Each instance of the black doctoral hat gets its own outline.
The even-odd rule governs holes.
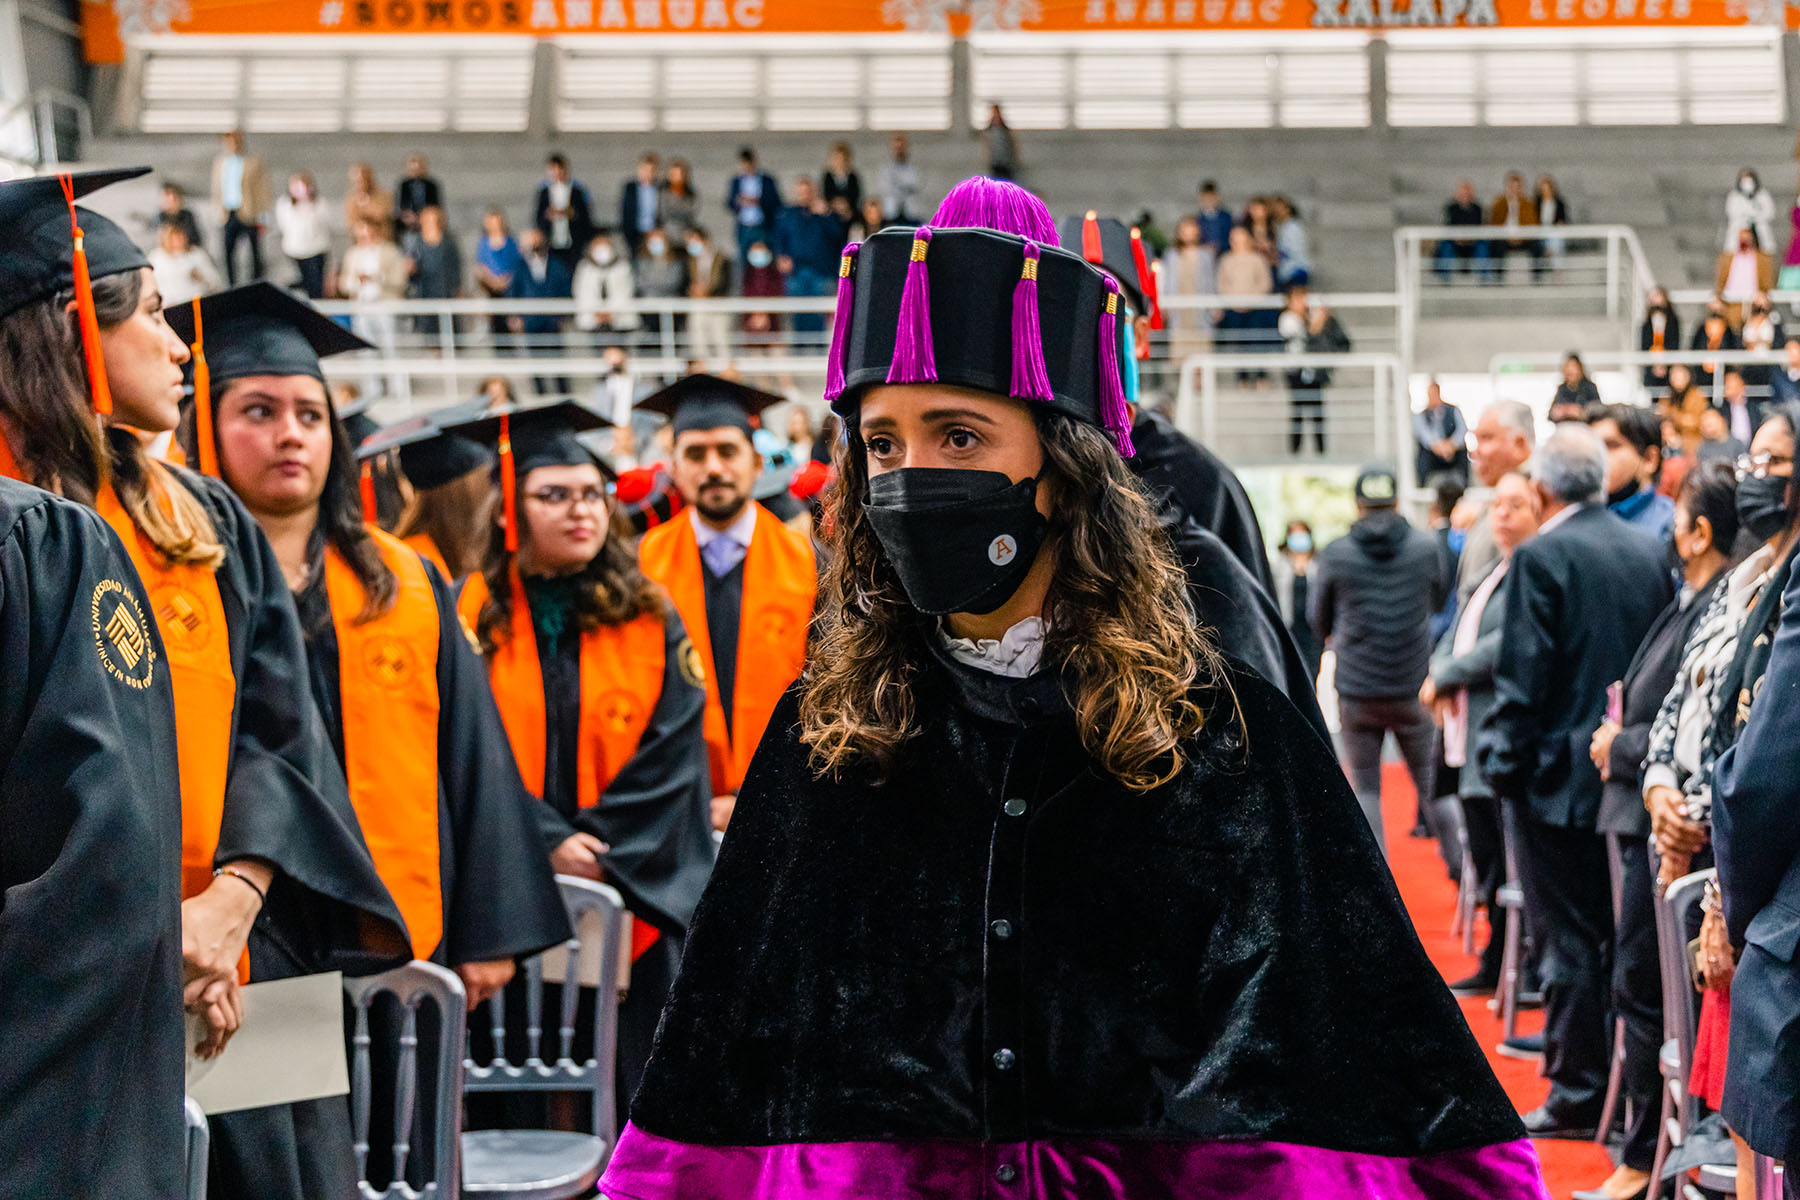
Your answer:
[[[170,326],[191,348],[198,469],[211,476],[218,473],[213,427],[215,413],[214,384],[251,376],[309,376],[324,382],[320,359],[355,350],[375,347],[292,293],[267,282],[260,281],[202,297],[164,312]]]
[[[0,183],[0,317],[67,290],[75,295],[93,407],[98,413],[110,413],[112,405],[99,343],[99,331],[90,281],[147,267],[147,257],[116,223],[74,203],[78,199],[114,183],[148,174],[148,166],[21,178]]]
[[[1153,329],[1162,327],[1157,297],[1157,282],[1150,268],[1138,228],[1111,217],[1102,217],[1090,209],[1081,217],[1066,218],[1058,228],[1062,246],[1105,270],[1117,280],[1136,313],[1151,318]]]
[[[695,373],[687,376],[643,399],[635,407],[669,417],[673,435],[696,430],[727,428],[739,428],[748,438],[752,433],[751,417],[784,400],[781,396],[729,379],[705,373]]]
[[[367,460],[397,450],[401,471],[415,489],[427,490],[445,485],[477,469],[492,468],[496,454],[484,445],[463,436],[447,433],[430,416],[419,416],[386,426],[360,441],[356,451],[358,459]]]
[[[516,486],[532,470],[547,466],[594,465],[606,474],[605,462],[584,444],[578,434],[609,427],[612,421],[580,401],[564,399],[544,404],[514,404],[501,406],[472,419],[443,426],[443,431],[480,444],[496,446],[506,525],[506,545],[509,552],[517,551]]]
[[[840,262],[840,283],[825,397],[842,417],[853,414],[864,389],[884,383],[938,382],[1036,402],[1108,433],[1122,456],[1133,454],[1121,350],[1124,319],[1119,281],[1079,255],[1054,247],[1055,229],[1041,201],[1015,184],[972,178],[951,191],[934,219],[945,225],[885,230],[847,248]],[[955,226],[947,214],[991,212],[1022,233],[991,227]]]

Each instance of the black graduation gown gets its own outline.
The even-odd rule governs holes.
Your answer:
[[[1255,510],[1240,480],[1229,467],[1204,447],[1175,428],[1167,419],[1140,408],[1130,433],[1137,453],[1126,461],[1156,499],[1193,518],[1199,526],[1219,537],[1267,593],[1274,595],[1273,577]]]
[[[402,919],[375,870],[310,692],[303,640],[291,595],[267,539],[232,492],[220,481],[180,469],[180,479],[205,507],[227,552],[217,574],[236,692],[224,814],[215,862],[254,857],[275,865],[276,876],[250,935],[249,952],[252,983],[336,970],[352,975],[377,973],[410,959]],[[357,1195],[346,1097],[220,1114],[212,1119],[209,1194],[215,1200],[334,1200]]]
[[[443,904],[443,935],[430,960],[444,966],[527,957],[567,939],[571,928],[538,833],[540,802],[525,789],[490,689],[484,664],[462,631],[451,589],[433,564],[425,563],[437,609],[439,636],[436,673],[439,701],[438,742],[439,869]],[[322,570],[312,571],[313,585],[296,597],[305,637],[312,694],[341,769],[346,766],[339,647]],[[383,1052],[374,1053],[369,1179],[379,1189],[391,1180],[391,1108],[396,1066]],[[416,1188],[428,1182],[434,1132],[427,1113],[415,1113],[410,1176]],[[438,1022],[434,1009],[421,1011],[421,1095],[434,1094]],[[398,1035],[397,1007],[378,1005],[373,1014],[372,1043],[386,1049]]]
[[[180,810],[172,700],[165,658],[146,595],[121,544],[92,511],[0,477],[0,815],[0,1106],[0,1197],[176,1197],[181,1191],[184,1163],[180,900]],[[115,626],[115,610],[131,619]]]
[[[1283,698],[1253,672],[1233,668],[1232,692],[1197,696],[1211,714],[1175,780],[1147,794],[1133,794],[1096,773],[1052,673],[1014,682],[949,663],[934,639],[913,657],[920,730],[884,783],[859,770],[816,779],[797,731],[797,689],[786,695],[750,770],[627,1128],[600,1188],[612,1200],[730,1196],[808,1200],[864,1194],[897,1200],[956,1195],[1046,1200],[1224,1200],[1243,1196],[1546,1199],[1522,1126],[1418,941],[1337,762]]]
[[[705,691],[682,674],[681,661],[689,653],[685,628],[671,605],[665,620],[665,664],[661,690],[635,753],[605,788],[598,806],[583,808],[578,805],[576,759],[579,753],[580,639],[572,626],[553,638],[545,627],[547,590],[541,580],[527,581],[544,680],[546,729],[545,791],[540,830],[546,854],[577,831],[590,833],[611,847],[603,862],[604,882],[618,890],[633,918],[656,927],[662,936],[633,963],[628,995],[621,1007],[617,1050],[619,1103],[624,1106],[635,1089],[681,956],[687,929],[711,872],[715,852],[710,819],[711,786],[703,732]],[[535,1123],[537,1107],[511,1103],[502,1114],[486,1104],[476,1106],[484,1123]],[[524,1012],[522,994],[515,985],[508,994],[509,1045],[514,1041],[513,1014]],[[584,996],[579,1029],[590,1028],[589,998]],[[474,1040],[478,1058],[488,1042],[478,1026]],[[547,996],[545,1012],[556,1011]]]

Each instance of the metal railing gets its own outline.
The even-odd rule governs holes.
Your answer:
[[[1395,230],[1396,284],[1415,314],[1426,291],[1439,304],[1457,283],[1502,286],[1508,293],[1527,288],[1537,298],[1552,296],[1580,302],[1600,301],[1607,318],[1640,318],[1645,296],[1656,280],[1634,229],[1625,225],[1582,225],[1478,226],[1405,226]],[[1513,269],[1513,258],[1527,258],[1523,279]],[[1483,302],[1478,290],[1472,299]]]

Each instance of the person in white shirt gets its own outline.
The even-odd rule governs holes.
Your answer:
[[[634,278],[630,259],[621,252],[614,235],[603,234],[592,239],[584,256],[575,268],[572,284],[576,329],[594,335],[595,348],[602,349],[621,340],[615,335],[634,332],[641,326],[641,316],[630,307],[634,294]]]
[[[920,187],[918,169],[909,161],[910,143],[906,133],[895,133],[891,139],[892,161],[883,167],[879,179],[879,189],[884,219],[890,223],[911,224],[915,219],[912,206]]]
[[[355,226],[353,244],[344,256],[340,270],[339,287],[344,296],[365,304],[403,298],[408,280],[407,266],[397,247],[383,237],[373,223],[365,220]],[[378,311],[360,311],[351,318],[353,331],[376,346],[385,360],[395,356],[398,320],[395,312]],[[387,379],[388,395],[405,396],[409,394],[409,383],[404,373],[396,372]],[[372,376],[367,386],[372,392],[377,381]]]
[[[293,262],[299,273],[302,288],[310,298],[319,299],[325,296],[326,259],[331,243],[331,232],[318,198],[316,184],[311,172],[301,171],[289,176],[287,192],[276,202],[275,213],[282,252]]]
[[[1746,167],[1740,174],[1736,187],[1726,196],[1726,230],[1724,247],[1727,252],[1737,250],[1739,230],[1751,227],[1756,233],[1758,245],[1766,248],[1774,245],[1776,204],[1771,194],[1762,185],[1755,171]]]
[[[165,306],[183,304],[197,297],[219,289],[223,286],[218,269],[206,251],[189,243],[186,228],[170,220],[159,225],[159,246],[148,255],[157,283],[157,287]]]

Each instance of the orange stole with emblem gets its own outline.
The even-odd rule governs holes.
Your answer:
[[[758,505],[755,529],[744,565],[731,735],[727,732],[706,618],[703,567],[691,518],[680,517],[649,530],[639,545],[643,572],[667,588],[702,661],[706,678],[705,736],[715,795],[737,792],[779,699],[803,668],[817,587],[816,569],[811,542]]]
[[[454,582],[455,577],[450,570],[437,545],[429,534],[417,533],[402,539],[405,545],[415,551],[437,567],[448,582]]]
[[[359,579],[335,549],[326,549],[325,579],[339,654],[339,689],[346,772],[351,800],[376,868],[406,922],[415,958],[429,959],[443,938],[443,907],[440,858],[438,741],[440,706],[437,677],[440,630],[436,600],[422,560],[400,541],[371,526],[368,530],[387,566],[397,574],[398,590],[393,608],[366,623],[356,622],[367,596]]]
[[[139,574],[164,641],[175,704],[179,776],[182,807],[182,897],[189,900],[211,885],[229,769],[236,685],[224,610],[215,573],[203,567],[169,563],[139,531],[109,484],[96,496],[96,509],[118,535]]]
[[[666,628],[663,616],[651,611],[626,622],[581,632],[577,774],[577,803],[582,809],[600,805],[606,787],[636,752],[661,692],[666,663]],[[490,683],[525,785],[537,796],[544,796],[547,723],[543,679],[529,607],[516,576],[508,633],[487,661]],[[466,628],[474,629],[489,595],[485,577],[476,573],[464,584],[457,608]],[[634,961],[661,935],[654,927],[641,920],[632,922]]]

